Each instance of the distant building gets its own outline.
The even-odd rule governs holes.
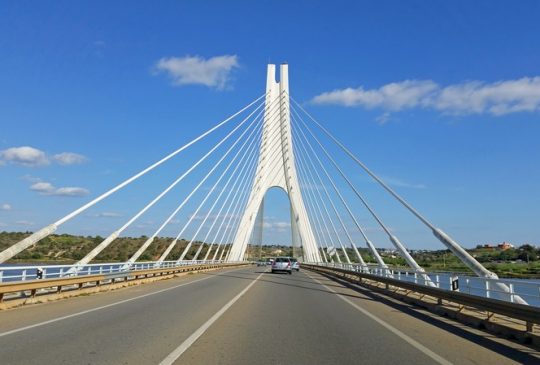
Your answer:
[[[376,248],[377,251],[381,254],[389,253],[391,254],[396,252],[396,250],[395,249],[385,248]]]
[[[505,241],[501,243],[496,245],[488,243],[489,244],[486,244],[478,245],[477,248],[491,249],[491,250],[495,249],[506,250],[511,248],[515,248],[516,247],[512,244],[508,242]]]
[[[504,243],[498,244],[500,245],[496,246],[502,250],[507,250],[515,247],[514,246],[514,245],[510,243],[506,242],[502,242]]]

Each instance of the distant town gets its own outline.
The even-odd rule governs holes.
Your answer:
[[[540,278],[540,245],[526,244],[517,245],[504,241],[498,244],[487,243],[483,244],[478,244],[475,248],[466,250],[475,258],[490,270],[503,277],[526,278]],[[418,263],[428,271],[445,271],[466,272],[470,270],[448,250],[437,250],[417,249],[419,250],[408,250]],[[293,255],[293,250],[290,246],[282,245],[264,245],[251,248],[249,252],[252,258],[277,256],[282,255]],[[377,250],[381,255],[386,263],[390,265],[406,267],[406,261],[400,257],[396,249],[392,248],[378,248]],[[358,248],[362,256],[367,263],[375,264],[375,260],[366,248]],[[352,261],[356,261],[353,249],[347,248],[347,253]]]

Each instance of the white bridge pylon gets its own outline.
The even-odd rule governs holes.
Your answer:
[[[288,64],[280,64],[280,81],[276,82],[276,66],[269,63],[267,71],[267,80],[264,122],[257,169],[249,198],[227,260],[234,261],[243,260],[258,217],[262,217],[262,213],[264,198],[268,190],[273,187],[280,187],[289,196],[293,246],[301,246],[303,254],[301,259],[310,262],[318,262],[322,261],[300,189],[292,145],[289,96]],[[279,139],[278,143],[271,143],[270,135],[277,134]]]

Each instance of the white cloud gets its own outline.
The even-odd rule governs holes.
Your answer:
[[[41,195],[56,196],[76,197],[85,196],[91,193],[86,189],[79,187],[63,187],[57,188],[50,183],[46,182],[37,182],[30,186],[30,190],[35,191],[41,194]]]
[[[224,89],[229,81],[232,70],[239,67],[238,58],[236,55],[224,55],[213,57],[207,59],[197,56],[174,57],[162,58],[156,63],[155,68],[156,72],[165,72],[172,80],[175,85],[199,84],[218,89]]]
[[[21,175],[21,179],[32,183],[40,182],[41,180],[40,178],[32,176],[33,175],[26,174],[22,176]]]
[[[386,112],[376,118],[376,121],[381,125],[385,124],[390,120],[391,116],[392,115],[388,112]]]
[[[53,156],[53,159],[58,163],[62,165],[68,165],[81,164],[87,161],[87,158],[84,156],[76,153],[68,152],[62,152],[64,153],[57,154]]]
[[[292,225],[288,222],[276,222],[274,223],[274,227],[275,227],[279,229],[284,229],[289,227]]]
[[[532,112],[540,110],[540,77],[524,78],[516,80],[501,81],[489,84],[483,83],[476,81],[455,85],[448,86],[441,90],[438,96],[433,102],[434,107],[439,110],[454,112],[459,114],[480,113],[487,113],[495,115],[502,115],[515,112]]]
[[[276,221],[274,222],[265,220],[263,223],[263,228],[277,232],[285,232],[289,230],[291,225],[289,222]]]
[[[64,187],[56,189],[52,195],[59,196],[79,197],[88,195],[90,193],[87,189],[79,187]]]
[[[394,111],[417,106],[421,103],[422,98],[437,89],[438,87],[434,82],[430,81],[407,80],[399,83],[392,83],[385,85],[378,89],[366,90],[362,87],[356,89],[350,88],[324,93],[315,97],[313,101],[319,104],[339,104],[347,106],[352,106],[361,105],[367,108],[381,108]]]
[[[8,163],[30,167],[35,167],[49,165],[51,160],[51,159],[45,152],[33,147],[27,146],[20,147],[14,147],[1,151],[0,152],[0,166]],[[85,156],[71,152],[64,152],[52,156],[52,160],[61,165],[67,165],[80,164],[86,162],[87,158]]]
[[[9,204],[5,203],[1,205],[0,206],[0,210],[7,211],[11,210],[12,208],[13,207]]]
[[[0,152],[0,157],[4,162],[8,162],[14,164],[30,167],[42,166],[50,164],[49,160],[44,152],[38,149],[28,146],[23,146],[21,147],[14,147],[1,151]]]
[[[30,190],[38,192],[44,194],[49,194],[53,192],[54,192],[55,188],[54,187],[51,183],[45,182],[37,182],[30,186]]]
[[[423,108],[437,110],[445,113],[465,115],[470,114],[489,114],[497,116],[517,112],[534,112],[540,110],[540,77],[525,77],[517,80],[508,80],[489,83],[478,81],[471,81],[443,87],[430,80],[407,80],[400,82],[387,84],[377,89],[349,88],[323,93],[313,98],[312,102],[319,104],[333,104],[347,106],[360,106],[370,109],[376,108],[391,111],[397,111],[414,108]]]

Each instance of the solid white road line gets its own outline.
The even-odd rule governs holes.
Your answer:
[[[72,314],[56,318],[19,328],[0,333],[0,337],[1,337],[42,326],[60,321],[71,318],[108,308],[136,300],[155,295],[181,287],[209,279],[216,276],[209,276],[204,278],[192,281],[167,288],[135,297],[123,300],[102,306],[90,309]],[[230,271],[235,271],[239,269],[237,269]]]
[[[232,299],[223,307],[217,312],[206,322],[191,335],[179,346],[164,359],[160,363],[160,365],[169,365],[174,363],[196,340],[205,333],[207,329],[223,315],[228,309],[250,289],[259,279],[264,273],[263,272],[253,281],[237,295]]]
[[[338,293],[333,289],[325,285],[317,279],[310,275],[306,273],[306,275],[319,284],[331,292],[335,293],[341,299],[365,315],[378,323],[405,341],[426,355],[431,358],[439,364],[446,365],[452,365],[452,363],[434,352],[407,335],[398,329],[394,327],[385,321],[376,316],[370,312],[356,304],[347,298],[343,296]]]

